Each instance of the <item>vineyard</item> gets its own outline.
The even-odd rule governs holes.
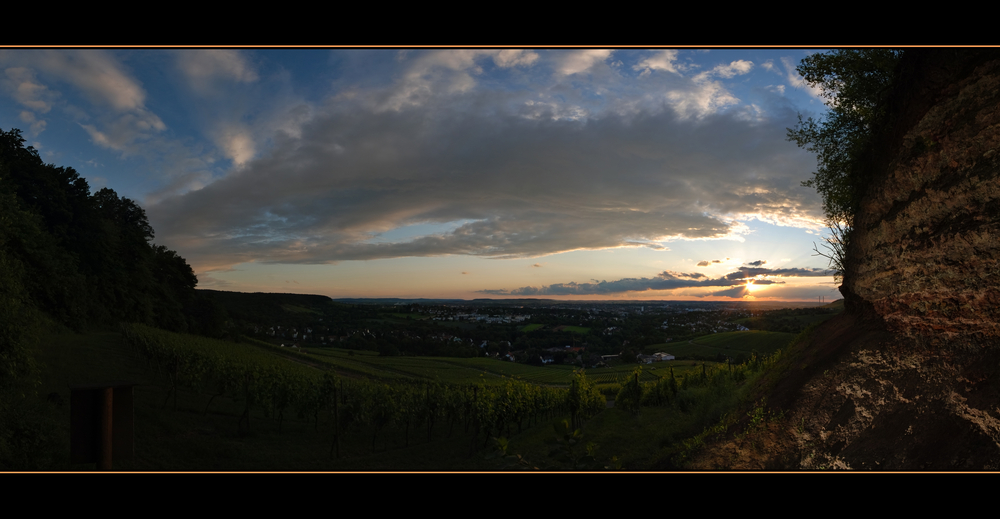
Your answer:
[[[689,361],[577,371],[568,366],[535,367],[483,358],[381,357],[371,352],[322,348],[305,353],[250,339],[234,342],[173,333],[130,323],[113,334],[53,337],[47,362],[61,374],[43,386],[58,392],[66,380],[90,380],[99,372],[113,380],[126,376],[136,381],[136,461],[117,466],[126,470],[497,470],[504,465],[486,456],[502,441],[507,453],[522,454],[538,466],[561,470],[578,467],[549,459],[554,423],[569,423],[567,433],[587,435],[573,456],[579,460],[586,442],[603,445],[596,467],[602,470],[614,456],[628,468],[675,466],[663,460],[683,459],[691,444],[684,442],[716,423],[738,403],[744,384],[772,362],[760,356],[741,366]],[[107,351],[100,368],[94,363],[73,367],[99,351]],[[102,368],[109,360],[117,366],[112,372]],[[67,440],[69,429],[58,429]],[[59,469],[80,469],[58,464]]]
[[[247,341],[299,360],[323,365],[325,369],[331,369],[346,374],[373,378],[417,382],[433,382],[462,385],[482,383],[488,385],[501,383],[504,376],[539,385],[567,388],[571,385],[576,368],[569,365],[550,365],[542,367],[487,358],[473,358],[382,356],[370,351],[352,351],[333,348],[303,348],[301,352],[294,352],[289,348],[282,349],[264,342],[247,339]],[[587,369],[587,378],[597,384],[615,384],[635,366],[618,366],[616,367]],[[699,367],[703,362],[677,361],[671,363],[679,375]],[[653,382],[666,371],[664,367],[657,371],[655,367],[643,376],[643,382]]]
[[[726,332],[702,336],[687,342],[657,344],[646,348],[650,350],[664,350],[678,357],[693,358],[715,358],[720,355],[736,359],[741,357],[747,359],[756,351],[760,355],[771,354],[787,345],[797,335],[792,333],[757,331],[743,331],[739,332]]]
[[[205,413],[216,398],[233,400],[242,408],[237,425],[242,430],[252,429],[255,413],[277,421],[279,433],[286,414],[291,412],[311,418],[318,429],[320,422],[333,426],[330,456],[339,457],[339,444],[345,435],[370,435],[372,453],[377,450],[379,437],[386,429],[402,429],[407,447],[417,430],[424,431],[429,439],[443,430],[453,431],[457,423],[473,436],[470,449],[474,451],[480,438],[485,444],[489,437],[510,435],[543,419],[568,414],[579,420],[593,415],[605,407],[605,399],[581,373],[576,374],[569,389],[548,388],[505,377],[490,384],[446,385],[433,382],[386,381],[338,377],[330,371],[286,361],[254,345],[213,340],[171,333],[141,325],[122,325],[122,335],[127,348],[168,381],[167,405],[181,387],[195,390],[209,399]]]

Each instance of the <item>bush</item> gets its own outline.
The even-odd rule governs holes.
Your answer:
[[[640,366],[622,383],[615,400],[615,406],[638,415],[644,392],[644,385],[639,382],[642,368]]]

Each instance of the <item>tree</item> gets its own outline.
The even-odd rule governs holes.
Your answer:
[[[106,187],[91,195],[89,185],[72,169],[43,163],[36,150],[26,145],[19,129],[0,131],[0,196],[7,212],[0,214],[5,220],[4,252],[24,270],[22,283],[37,309],[78,330],[89,324],[107,324],[121,320],[154,324],[179,331],[187,328],[185,309],[190,305],[197,280],[187,262],[173,251],[152,244],[153,232],[142,207]]]
[[[54,425],[38,414],[32,404],[40,381],[38,371],[31,350],[37,341],[40,319],[26,282],[29,273],[15,255],[9,252],[8,243],[20,231],[23,221],[32,219],[32,215],[20,209],[16,198],[12,194],[0,192],[0,470],[36,470],[42,467],[46,457],[52,456],[46,449],[52,449],[52,437],[49,432]]]
[[[832,234],[824,243],[825,253],[816,249],[817,254],[826,257],[839,277],[844,271],[844,260],[854,221],[866,183],[863,177],[863,155],[871,143],[874,131],[885,115],[886,99],[892,85],[902,51],[889,49],[844,49],[814,54],[802,60],[796,70],[811,87],[819,87],[829,111],[819,119],[799,117],[797,126],[788,129],[787,138],[810,152],[817,153],[818,167],[812,179],[804,182],[802,186],[816,188],[822,197],[825,215]]]

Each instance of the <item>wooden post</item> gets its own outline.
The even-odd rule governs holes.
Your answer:
[[[133,430],[133,382],[111,382],[97,384],[71,385],[71,409],[70,462],[75,464],[82,463],[96,463],[98,470],[112,470],[112,459],[131,459],[134,455]]]
[[[336,456],[339,460],[339,420],[338,397],[337,389],[335,385],[334,388],[333,400],[334,406],[334,442],[331,448],[336,450]],[[340,381],[341,389],[341,394],[343,394],[343,380]]]
[[[98,470],[111,470],[112,466],[112,446],[113,394],[114,390],[111,386],[103,389],[103,400],[101,410],[101,418],[100,457],[98,463]]]

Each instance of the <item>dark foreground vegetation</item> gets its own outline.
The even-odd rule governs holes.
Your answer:
[[[360,377],[342,373],[321,359],[293,363],[273,353],[273,346],[248,341],[236,342],[168,332],[143,325],[127,325],[119,331],[92,331],[82,334],[48,323],[49,332],[43,335],[33,353],[39,367],[37,394],[22,405],[31,427],[19,431],[21,458],[5,460],[4,470],[94,470],[94,464],[73,465],[69,461],[69,384],[98,380],[128,380],[135,383],[135,458],[114,461],[117,470],[489,470],[528,469],[572,470],[620,468],[633,470],[682,468],[701,443],[699,437],[729,414],[746,395],[746,390],[774,361],[759,357],[742,366],[700,364],[686,370],[668,368],[652,382],[642,382],[650,369],[637,366],[602,393],[584,372],[569,373],[569,384],[555,388],[486,372],[476,383],[452,383],[403,378]]]
[[[42,318],[79,332],[89,327],[111,326],[122,320],[143,323],[172,330],[221,334],[222,313],[193,290],[197,281],[189,265],[174,252],[152,242],[153,232],[140,206],[106,188],[91,194],[88,184],[73,169],[44,164],[35,150],[25,146],[19,130],[0,131],[0,462],[9,467],[27,463],[36,444],[45,436],[31,415],[28,396],[36,390],[38,372],[30,354],[43,330]]]

